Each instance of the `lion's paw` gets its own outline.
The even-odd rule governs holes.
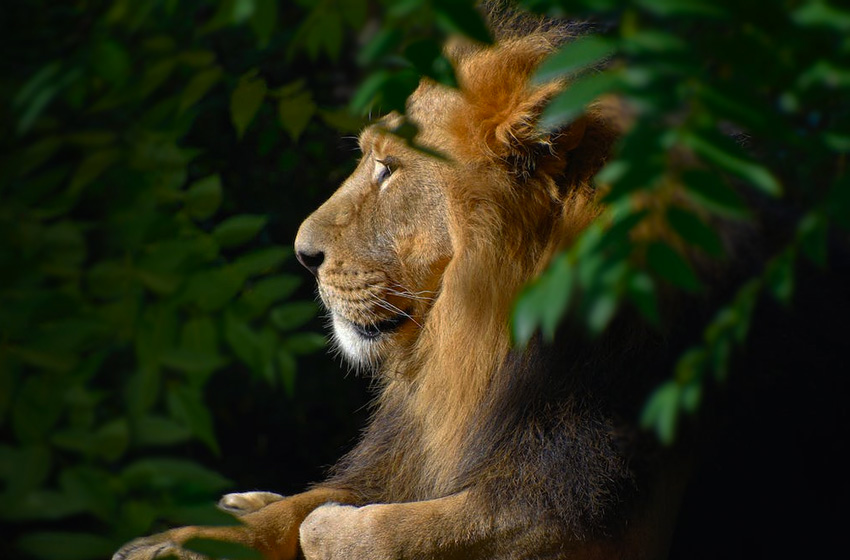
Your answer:
[[[159,558],[176,558],[180,560],[208,560],[203,556],[193,552],[182,549],[179,545],[170,540],[167,533],[158,535],[136,539],[126,544],[112,556],[112,560],[153,560]]]
[[[218,502],[218,508],[234,514],[240,516],[257,511],[269,504],[284,499],[285,497],[276,493],[255,491],[255,492],[232,493],[224,495]]]
[[[374,515],[374,506],[358,507],[334,504],[327,504],[316,509],[302,522],[299,532],[301,549],[307,560],[343,560],[351,558],[389,559],[394,557],[391,552],[390,541],[380,531]]]

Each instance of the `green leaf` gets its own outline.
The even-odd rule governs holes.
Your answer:
[[[221,181],[219,175],[210,175],[191,184],[187,190],[184,204],[187,212],[191,217],[200,220],[205,219],[211,216],[217,211],[222,199],[222,190]]]
[[[277,0],[255,0],[256,7],[251,17],[250,24],[254,32],[258,39],[258,44],[260,48],[265,48],[269,43],[273,35],[278,23]]]
[[[791,15],[792,19],[797,23],[805,26],[822,27],[831,28],[840,32],[850,32],[850,11],[834,7],[825,1],[808,1],[794,11]]]
[[[94,432],[88,430],[71,428],[55,432],[51,438],[51,442],[58,447],[79,453],[88,457],[98,456],[109,462],[114,462],[123,455],[129,445],[129,429],[126,419],[121,418],[104,424],[101,428]]]
[[[15,448],[5,445],[0,445],[0,477],[5,483],[4,493],[13,496],[20,496],[32,492],[43,485],[51,471],[52,460],[51,455],[51,450],[46,446],[38,444]]]
[[[746,180],[766,194],[777,197],[782,195],[782,186],[767,168],[739,154],[734,153],[716,141],[690,133],[684,137],[685,144],[705,160],[717,166]]]
[[[262,560],[263,556],[257,551],[237,543],[222,541],[199,537],[195,537],[188,540],[182,544],[184,549],[199,553],[212,558],[225,558],[233,560]]]
[[[800,247],[803,253],[818,266],[825,268],[827,263],[828,227],[828,220],[821,214],[811,212],[804,217],[798,226],[798,234],[800,241]]]
[[[433,0],[433,7],[437,23],[446,31],[452,33],[459,33],[481,43],[490,44],[492,40],[490,33],[480,14],[475,8],[473,2],[469,0]]]
[[[248,79],[242,78],[232,94],[230,102],[230,110],[231,120],[237,133],[237,137],[241,139],[245,131],[253,120],[257,112],[261,106],[267,92],[267,87],[265,81],[261,79]]]
[[[232,313],[229,312],[224,314],[224,337],[230,347],[238,358],[245,364],[252,369],[256,369],[259,359],[259,349],[258,338],[255,332],[249,327],[247,323],[239,319]]]
[[[297,141],[311,120],[316,111],[316,106],[309,92],[301,92],[291,96],[281,98],[278,103],[278,116],[281,124],[293,141]]]
[[[26,443],[33,443],[41,441],[51,432],[62,413],[62,407],[58,405],[56,391],[62,386],[57,386],[58,379],[53,376],[31,374],[26,378],[16,394],[12,407],[12,425],[15,435],[19,441]],[[19,353],[21,357],[25,356]]]
[[[199,390],[185,386],[177,386],[170,389],[167,396],[167,402],[171,415],[189,427],[196,436],[212,451],[218,456],[221,452],[215,436],[212,417],[204,402],[203,397]]]
[[[607,70],[582,77],[569,84],[565,90],[554,98],[548,105],[541,116],[539,127],[544,130],[555,130],[572,121],[582,114],[587,106],[601,95],[610,92],[618,87],[621,79],[620,74],[613,70]]]
[[[714,257],[720,257],[724,255],[724,247],[722,241],[712,228],[707,225],[695,214],[676,207],[671,207],[668,211],[667,216],[668,222],[676,233],[681,236],[684,241],[691,245],[697,246],[707,254]]]
[[[682,256],[667,244],[660,242],[654,242],[648,246],[646,254],[648,267],[660,277],[689,292],[699,292],[702,287],[700,282],[690,265]]]
[[[678,16],[683,15],[704,16],[711,16],[716,17],[725,15],[726,11],[719,6],[716,2],[710,2],[706,0],[638,0],[638,4],[648,11],[661,16]]]
[[[184,442],[192,436],[191,430],[184,425],[166,417],[155,415],[144,415],[137,419],[134,425],[135,443],[140,446],[148,446],[171,445]]]
[[[291,254],[291,250],[281,247],[269,247],[264,249],[258,250],[241,257],[235,261],[232,266],[244,277],[248,277],[266,274],[278,268]]]
[[[629,279],[626,289],[626,296],[638,310],[644,318],[654,325],[660,325],[660,316],[654,282],[649,274],[638,271],[633,274]]]
[[[190,276],[181,292],[181,301],[192,302],[202,310],[210,312],[218,310],[235,298],[244,285],[246,274],[230,265],[224,267],[200,271]]]
[[[222,70],[217,67],[207,69],[203,70],[194,76],[182,93],[178,107],[178,112],[182,113],[192,107],[222,78],[223,74]]]
[[[660,441],[666,445],[671,445],[675,440],[679,409],[681,387],[674,381],[668,381],[658,387],[649,398],[641,415],[641,427],[654,430]]]
[[[278,306],[271,311],[270,315],[270,319],[273,325],[279,329],[286,331],[295,329],[302,326],[315,316],[317,312],[317,305],[312,302],[294,302]]]
[[[716,174],[700,171],[690,171],[683,174],[682,183],[689,198],[705,209],[722,216],[738,219],[746,219],[751,215],[742,197],[726,184],[721,177]]]
[[[327,342],[325,336],[317,333],[298,333],[290,336],[283,342],[283,348],[295,355],[302,355],[314,353],[319,350],[325,348]]]
[[[215,353],[182,348],[175,348],[164,352],[161,357],[161,364],[170,368],[187,373],[202,373],[207,374],[221,367],[226,362],[219,356]]]
[[[118,498],[115,491],[114,478],[109,472],[103,469],[80,465],[63,469],[59,476],[59,484],[62,490],[63,500],[79,504],[79,509],[76,513],[85,511],[95,514],[100,520],[109,522],[117,506]]]
[[[97,42],[92,49],[92,57],[91,61],[94,72],[105,81],[115,86],[125,83],[130,76],[132,64],[128,53],[123,46],[112,40],[107,39]]]
[[[232,247],[240,245],[250,240],[264,227],[268,220],[268,216],[243,214],[229,218],[217,226],[212,233],[213,237],[221,247]]]
[[[73,195],[81,192],[84,187],[90,184],[99,177],[116,162],[120,154],[119,150],[113,149],[105,149],[89,155],[82,161],[75,171],[72,177],[68,188],[68,192]]]
[[[242,297],[242,301],[250,307],[253,314],[263,313],[272,304],[283,299],[288,298],[303,281],[301,277],[290,275],[279,275],[269,278],[265,278],[255,283],[249,288],[245,290]]]
[[[36,558],[47,560],[97,560],[109,557],[115,550],[117,543],[113,540],[101,536],[81,533],[61,532],[36,532],[26,534],[18,540],[17,547],[24,552]]]
[[[765,276],[766,286],[774,297],[780,302],[786,305],[790,304],[794,288],[794,267],[796,259],[796,255],[792,248],[784,251],[770,261],[766,267]]]
[[[277,364],[279,373],[285,393],[289,398],[293,397],[295,393],[296,371],[297,367],[295,357],[284,349],[277,351]]]
[[[188,460],[165,458],[145,458],[132,463],[123,470],[120,476],[122,480],[129,488],[153,491],[161,491],[178,492],[182,495],[187,496],[200,495],[205,496],[223,491],[231,486],[231,481],[219,474]]]
[[[400,29],[394,28],[383,28],[378,30],[365,46],[359,49],[357,56],[357,62],[364,66],[376,63],[380,58],[395,50],[402,41],[404,34]]]
[[[616,43],[611,40],[594,35],[589,35],[567,43],[558,50],[547,57],[537,70],[532,78],[535,83],[541,83],[573,75],[589,67],[595,66],[613,54],[616,48]]]

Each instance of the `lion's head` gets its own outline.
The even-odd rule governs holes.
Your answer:
[[[383,365],[390,358],[409,360],[440,348],[452,348],[458,360],[474,359],[475,347],[486,347],[491,360],[499,358],[499,349],[507,349],[507,319],[511,301],[523,283],[543,268],[553,252],[597,215],[589,179],[600,166],[615,135],[602,109],[593,110],[566,129],[542,133],[534,126],[545,103],[564,86],[560,83],[533,85],[529,80],[538,63],[565,38],[561,35],[541,32],[525,38],[505,38],[493,47],[456,46],[450,51],[460,86],[456,90],[424,80],[408,102],[407,118],[419,128],[417,143],[446,157],[434,157],[388,132],[402,119],[394,114],[365,129],[359,139],[362,156],[358,166],[336,193],[301,225],[294,247],[300,261],[317,276],[321,298],[330,313],[337,346],[357,366]]]

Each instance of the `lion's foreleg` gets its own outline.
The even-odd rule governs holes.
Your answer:
[[[502,531],[472,503],[468,492],[462,492],[445,498],[417,502],[369,505],[362,507],[328,504],[314,510],[303,522],[300,530],[301,548],[308,560],[330,560],[354,558],[385,559],[405,558],[410,559],[493,558]]]
[[[123,547],[114,555],[113,560],[149,560],[171,556],[185,560],[194,560],[200,556],[184,550],[181,545],[190,539],[198,537],[233,542],[253,548],[270,560],[293,560],[298,552],[298,528],[311,511],[328,502],[352,502],[355,498],[347,491],[321,487],[306,492],[277,500],[270,494],[252,496],[253,504],[240,502],[236,509],[260,506],[256,510],[239,516],[240,525],[228,527],[182,527],[159,534],[134,540]]]

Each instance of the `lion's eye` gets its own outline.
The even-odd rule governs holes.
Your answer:
[[[373,178],[376,185],[381,186],[392,174],[395,170],[396,165],[395,158],[389,157],[380,160],[375,160],[375,168]]]

